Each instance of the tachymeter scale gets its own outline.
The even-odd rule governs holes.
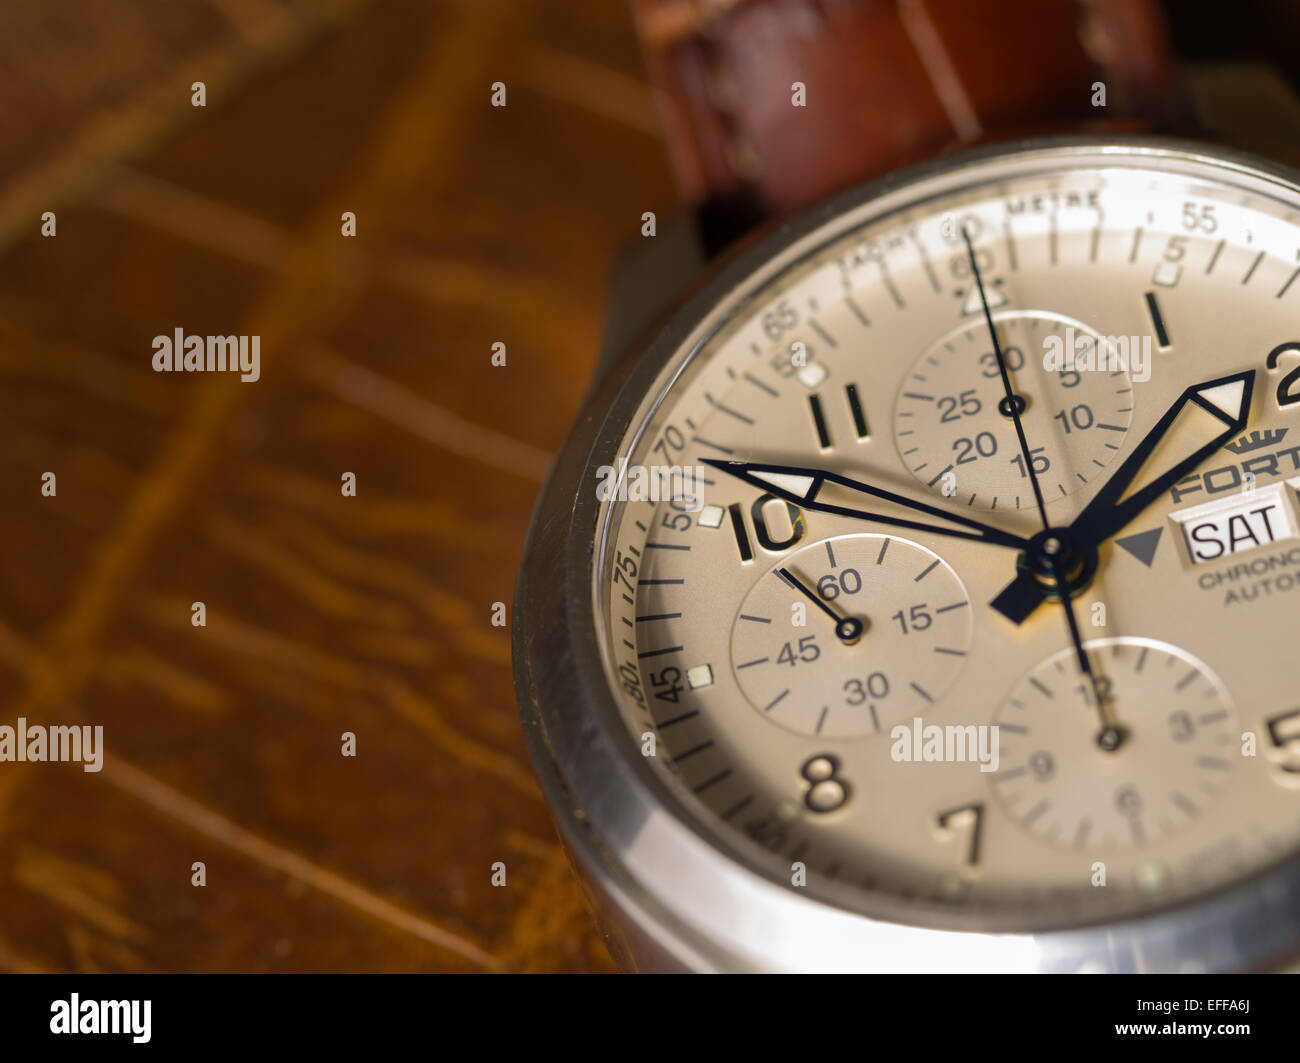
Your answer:
[[[917,358],[901,384],[895,407],[894,432],[900,456],[914,477],[929,490],[963,504],[993,510],[1033,507],[1034,497],[1006,401],[1001,375],[983,316],[977,314],[950,333]],[[1015,394],[1024,404],[1020,415],[1030,444],[1033,467],[1048,502],[1072,493],[1101,474],[1121,449],[1133,412],[1133,386],[1128,370],[1129,352],[1075,321],[1058,315],[1035,312],[1001,311],[993,315]]]
[[[732,666],[747,700],[766,719],[803,734],[840,737],[879,733],[900,720],[922,715],[952,685],[970,649],[973,610],[960,579],[938,555],[908,540],[882,535],[846,535],[803,547],[772,567],[757,580],[738,611],[731,637]]]
[[[1147,846],[1196,820],[1232,778],[1239,730],[1225,689],[1205,665],[1175,648],[1141,639],[1105,639],[1087,645],[1101,692],[1124,735],[1120,748],[1109,752],[1097,746],[1098,717],[1092,685],[1084,681],[1071,650],[1060,652],[1038,665],[1009,695],[997,715],[1000,739],[1000,764],[991,781],[999,799],[1021,826],[1050,842],[1080,850]]]

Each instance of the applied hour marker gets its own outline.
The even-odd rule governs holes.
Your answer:
[[[1156,293],[1152,291],[1147,291],[1144,296],[1147,309],[1155,330],[1158,346],[1163,350],[1168,349],[1172,344],[1157,300]]]
[[[869,437],[869,427],[857,384],[846,384],[844,390],[846,403],[856,438],[860,442],[867,441]],[[814,431],[820,449],[827,450],[834,446],[825,406],[820,395],[814,394],[809,396],[809,405]]]
[[[813,394],[808,396],[809,405],[819,446],[823,450],[829,449],[832,445],[826,424],[824,413],[818,395]]]
[[[846,395],[858,440],[866,440],[869,436],[869,427],[860,400],[856,384],[848,384],[845,388]]]

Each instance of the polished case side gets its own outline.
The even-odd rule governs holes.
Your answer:
[[[696,830],[685,808],[639,757],[621,722],[598,650],[590,576],[596,553],[595,468],[611,462],[633,417],[665,366],[677,356],[685,363],[742,299],[812,247],[821,225],[851,212],[885,213],[903,202],[943,193],[978,178],[982,168],[1016,157],[1027,160],[1121,151],[1158,161],[1201,160],[1246,177],[1272,181],[1297,198],[1300,174],[1259,158],[1194,142],[1144,137],[1056,137],[985,148],[913,168],[861,187],[775,229],[717,265],[689,291],[653,337],[607,367],[590,392],[547,480],[530,528],[516,592],[513,643],[516,682],[527,743],[571,858],[580,871],[616,960],[631,970],[934,970],[1015,971],[1246,969],[1277,965],[1300,947],[1300,859],[1293,859],[1242,884],[1162,913],[1097,926],[1032,933],[990,933],[909,925],[826,904],[778,885]]]

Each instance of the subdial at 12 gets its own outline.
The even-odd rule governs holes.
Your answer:
[[[922,354],[904,377],[895,405],[895,439],[901,458],[914,477],[928,489],[966,504],[991,509],[1015,509],[1034,505],[1034,495],[1009,410],[999,368],[983,316],[973,317]],[[1117,344],[1108,342],[1082,324],[1054,314],[1006,311],[993,315],[1031,452],[1032,467],[1048,502],[1073,492],[1100,474],[1122,447],[1133,413],[1133,387]],[[1048,369],[1044,364],[1058,365],[1057,352],[1073,369]]]
[[[960,579],[938,555],[908,540],[891,536],[862,534],[838,537],[806,546],[767,570],[749,591],[734,621],[731,642],[732,665],[745,697],[764,718],[796,732],[834,737],[874,734],[920,715],[950,687],[968,654],[972,636],[971,605]]]

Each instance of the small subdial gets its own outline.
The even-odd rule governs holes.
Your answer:
[[[843,737],[877,733],[899,721],[921,715],[952,683],[969,651],[972,635],[971,603],[959,578],[938,555],[910,541],[891,536],[862,534],[837,537],[804,547],[764,573],[746,596],[733,626],[731,641],[732,664],[741,687],[753,707],[765,717],[798,733]]]
[[[1146,639],[1101,639],[1085,645],[1097,679],[1096,695],[1082,674],[1073,649],[1062,651],[1039,664],[1012,692],[998,711],[999,765],[991,780],[998,798],[1022,826],[1052,842],[1078,849],[1138,847],[1157,841],[1200,816],[1232,777],[1238,730],[1226,690],[1205,665],[1178,649]],[[1121,736],[1118,747],[1108,750],[1098,743],[1098,693]]]
[[[1034,506],[1034,495],[986,323],[981,315],[973,317],[920,356],[905,377],[895,404],[895,440],[902,459],[917,480],[932,491],[970,505],[992,509]],[[1047,502],[1071,493],[1102,472],[1121,448],[1132,417],[1133,397],[1127,339],[1122,345],[1069,318],[1043,312],[1003,311],[993,315],[1037,477]]]

